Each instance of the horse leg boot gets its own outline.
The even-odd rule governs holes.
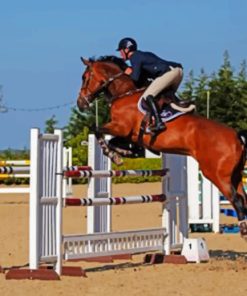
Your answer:
[[[151,113],[155,119],[155,126],[151,127],[150,128],[151,131],[158,132],[166,129],[166,127],[164,123],[163,123],[161,119],[155,103],[154,98],[152,95],[148,95],[145,100],[147,102],[149,109],[150,107]]]
[[[238,224],[240,229],[240,233],[243,238],[247,240],[247,226],[246,213],[246,209],[244,203],[244,197],[235,191],[235,189],[233,189],[233,205],[236,211],[238,219]]]
[[[108,144],[103,137],[103,136],[102,132],[98,130],[95,131],[95,136],[102,150],[104,155],[110,158],[112,162],[119,166],[123,164],[123,159],[122,161],[121,155],[119,152],[111,150]]]

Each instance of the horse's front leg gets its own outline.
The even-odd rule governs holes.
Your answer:
[[[103,151],[104,155],[105,155],[111,159],[113,163],[117,165],[121,165],[123,162],[121,155],[123,153],[119,153],[115,150],[112,150],[109,146],[105,140],[103,136],[105,134],[109,134],[115,136],[125,137],[128,135],[126,131],[123,126],[120,126],[118,122],[116,122],[112,121],[97,129],[95,133],[95,135]]]

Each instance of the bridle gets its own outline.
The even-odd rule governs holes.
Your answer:
[[[123,75],[125,75],[124,72],[119,72],[119,73],[110,77],[101,84],[94,92],[90,92],[90,90],[89,89],[89,94],[86,96],[80,96],[80,98],[84,100],[87,104],[89,107],[92,101],[95,97],[96,96],[112,83],[113,81]],[[82,88],[86,88],[93,76],[93,72],[91,71],[90,70],[89,78],[86,83],[86,85]]]

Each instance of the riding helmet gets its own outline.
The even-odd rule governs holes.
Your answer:
[[[122,39],[121,39],[118,45],[117,51],[120,51],[122,49],[130,49],[128,50],[133,51],[137,50],[137,42],[132,38],[127,37]]]

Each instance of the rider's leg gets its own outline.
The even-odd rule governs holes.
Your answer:
[[[165,90],[165,92],[172,101],[179,104],[181,100],[176,94],[176,92],[179,86],[182,81],[183,77],[183,72],[182,68],[176,67],[177,68],[170,67],[171,69],[170,71],[162,75],[159,79],[158,83],[160,84],[160,92],[163,90]],[[159,84],[158,87],[157,89],[159,89]],[[161,89],[161,86],[162,87],[164,88]]]
[[[153,81],[145,91],[143,95],[143,97],[147,104],[151,112],[155,119],[155,124],[152,128],[153,131],[160,131],[165,129],[165,125],[162,121],[155,102],[155,97],[160,91],[161,86],[160,88],[161,83],[159,82],[160,78],[160,76]]]
[[[183,72],[182,69],[177,67],[178,68],[173,68],[168,72],[157,78],[151,83],[144,93],[143,96],[147,103],[151,111],[155,118],[155,125],[154,129],[159,130],[164,129],[164,124],[163,124],[156,106],[154,99],[161,91],[169,87],[170,87],[176,91],[178,87],[181,82],[183,76]]]
[[[160,117],[160,115],[157,109],[157,107],[153,96],[152,95],[148,95],[145,99],[151,112],[155,119],[155,126],[149,128],[153,131],[161,131],[165,129],[166,128],[164,123],[162,121]]]
[[[171,89],[175,92],[176,92],[182,80],[183,76],[183,71],[181,68],[177,67],[178,68],[170,68],[172,69],[161,76],[156,78],[148,87],[142,96],[147,97],[148,95],[152,95],[155,97],[162,91],[167,89]]]
[[[172,85],[171,83],[171,87],[174,91],[174,95],[175,94],[178,88],[182,81],[183,77],[183,69],[178,67],[176,68],[172,68],[172,72],[174,77],[173,80]]]

